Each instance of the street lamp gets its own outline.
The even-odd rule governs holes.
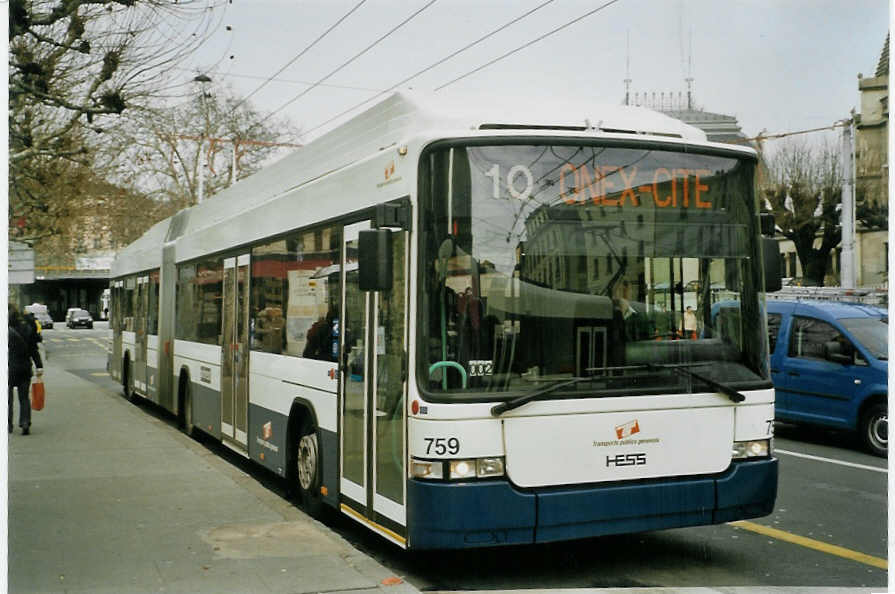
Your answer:
[[[204,189],[204,170],[206,165],[205,161],[204,142],[202,138],[199,145],[200,150],[197,177],[197,203],[201,203],[203,199]],[[205,102],[207,95],[205,87],[206,84],[212,82],[211,78],[204,74],[200,74],[194,77],[193,81],[200,83],[202,95],[202,105],[205,106]],[[205,136],[208,136],[207,127],[207,113],[202,116],[206,118],[206,125]]]

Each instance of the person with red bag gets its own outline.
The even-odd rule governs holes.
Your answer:
[[[38,376],[43,375],[42,362],[38,349],[38,340],[31,328],[13,304],[8,305],[8,425],[9,433],[13,432],[13,389],[17,390],[20,407],[19,416],[19,424],[23,435],[28,435],[30,431],[31,419],[31,406],[29,398],[29,391],[32,374],[32,360],[36,368]]]

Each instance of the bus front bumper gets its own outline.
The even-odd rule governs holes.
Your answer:
[[[410,480],[408,484],[408,513],[409,547],[416,549],[441,549],[538,543],[689,526],[716,524],[771,514],[776,499],[778,464],[776,458],[735,462],[722,474],[705,477],[642,481],[611,485],[524,490],[517,489],[507,481],[481,481],[466,483],[445,483]]]

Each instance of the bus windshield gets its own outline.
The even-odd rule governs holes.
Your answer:
[[[573,378],[583,378],[553,392],[552,397],[713,392],[712,381],[740,389],[769,387],[766,338],[762,316],[761,267],[751,159],[734,156],[679,152],[658,144],[643,148],[574,144],[445,145],[431,147],[421,161],[421,313],[418,334],[420,388],[434,401],[485,400],[518,395]],[[711,305],[723,300],[736,306],[724,308],[725,315],[711,317]]]

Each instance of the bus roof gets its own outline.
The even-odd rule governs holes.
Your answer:
[[[745,156],[755,155],[750,148],[707,143],[705,132],[668,116],[642,107],[597,104],[589,101],[484,95],[427,94],[412,92],[395,92],[343,124],[339,125],[257,173],[243,179],[206,200],[157,224],[139,239],[119,252],[111,271],[113,277],[155,268],[160,265],[162,243],[208,229],[279,197],[299,187],[391,148],[419,139],[425,142],[440,138],[521,135],[597,138],[634,138],[641,140],[657,140],[684,145],[700,144],[741,152]]]
[[[111,274],[113,278],[123,274],[138,272],[160,267],[162,258],[161,247],[164,242],[171,218],[167,218],[155,224],[140,237],[123,249],[118,252],[111,266]]]

